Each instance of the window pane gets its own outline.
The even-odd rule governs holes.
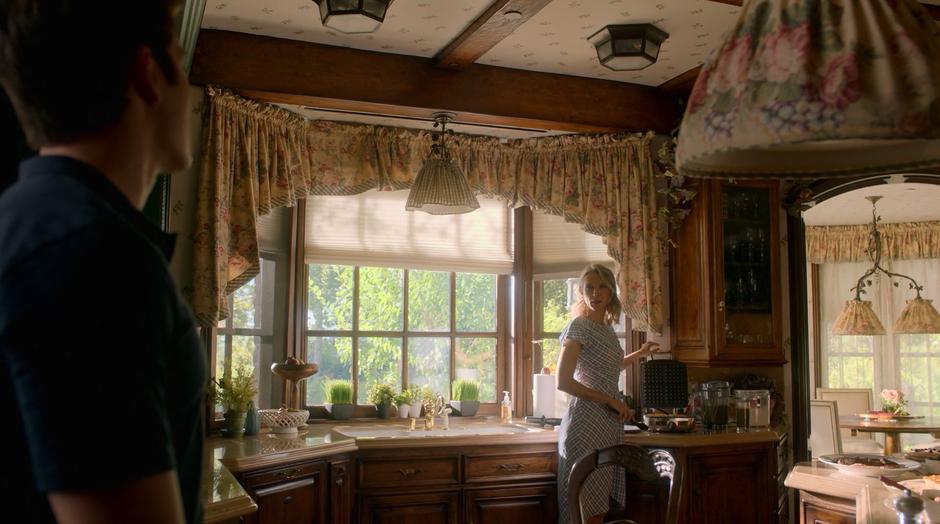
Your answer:
[[[335,379],[351,380],[352,350],[352,339],[345,337],[307,337],[307,361],[316,363],[319,367],[318,373],[309,378],[306,382],[306,405],[318,405],[323,404],[324,400],[323,384],[326,380]]]
[[[363,337],[359,339],[358,382],[358,388],[357,403],[366,405],[368,392],[372,384],[383,382],[391,384],[396,390],[400,388],[401,378],[401,359],[402,339],[396,338]]]
[[[232,298],[233,304],[233,327],[238,328],[260,328],[260,325],[256,325],[256,306],[257,276],[235,291]]]
[[[232,370],[244,367],[250,371],[254,371],[256,367],[255,363],[260,342],[259,337],[245,336],[232,336]]]
[[[439,337],[429,338],[409,338],[408,345],[408,385],[428,386],[436,393],[444,395],[446,399],[450,399],[450,338]]]
[[[411,270],[409,274],[409,329],[416,331],[450,331],[450,274],[446,272],[425,271]]]
[[[496,275],[489,274],[457,273],[456,279],[457,316],[456,323],[457,331],[496,332]]]
[[[224,335],[217,335],[216,342],[216,362],[214,378],[219,379],[224,377],[226,366],[225,344],[226,336]]]
[[[558,280],[548,280],[542,281],[542,321],[541,332],[561,332],[564,328],[570,318],[568,304],[568,287],[566,279],[560,279]]]
[[[496,338],[458,338],[455,355],[456,359],[455,374],[455,379],[465,379],[480,382],[480,402],[496,402]]]
[[[561,344],[557,338],[547,338],[541,340],[542,352],[542,366],[550,368],[553,374],[556,372],[558,359],[561,349]]]
[[[360,310],[359,321],[361,330],[398,331],[402,329],[403,291],[403,270],[392,268],[382,268],[362,267],[360,271]]]
[[[344,330],[352,329],[352,316],[354,268],[350,266],[330,265],[320,265],[310,264],[308,268],[308,282],[307,329],[318,330],[331,330],[335,329]]]

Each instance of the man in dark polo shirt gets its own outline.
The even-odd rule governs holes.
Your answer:
[[[182,53],[172,30],[178,0],[0,0],[0,83],[10,97],[28,139],[40,154],[21,164],[16,182],[0,195],[0,411],[4,416],[0,438],[0,521],[15,523],[201,523],[202,419],[206,364],[192,317],[167,270],[175,239],[147,222],[140,211],[159,171],[178,172],[190,165],[188,87],[180,66]]]

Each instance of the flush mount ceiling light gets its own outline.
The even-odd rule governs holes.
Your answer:
[[[883,197],[877,196],[864,197],[872,203],[872,220],[869,236],[868,254],[873,263],[872,267],[861,276],[852,290],[856,292],[855,299],[846,302],[845,307],[832,327],[832,335],[885,335],[885,329],[871,307],[871,302],[861,300],[866,288],[871,284],[870,278],[880,272],[890,278],[902,278],[909,281],[908,288],[916,292],[916,298],[908,302],[895,324],[894,332],[900,334],[917,334],[940,333],[940,313],[932,306],[931,301],[921,297],[922,286],[909,276],[888,271],[880,266],[882,251],[881,234],[877,227],[879,219],[875,208],[876,202]],[[893,286],[899,287],[896,281]]]
[[[344,33],[370,33],[376,31],[383,22],[388,8],[393,0],[313,0],[318,4],[321,18],[323,25]]]
[[[432,134],[433,142],[430,153],[414,181],[406,203],[406,210],[410,211],[419,210],[435,215],[467,213],[479,208],[479,204],[460,169],[449,155],[445,144],[448,134],[453,132],[446,130],[446,125],[453,120],[455,114],[441,112],[432,115],[435,121],[434,128],[440,127],[440,131]]]
[[[587,38],[595,48],[600,64],[612,70],[618,71],[637,70],[643,69],[656,62],[662,43],[669,35],[651,24],[632,24],[628,25],[609,25]]]
[[[937,24],[916,0],[874,0],[841,2],[776,0],[754,0],[746,2],[723,44],[704,62],[689,99],[678,137],[677,162],[679,172],[687,176],[726,178],[818,178],[894,173],[940,164],[940,127],[936,111],[940,103],[940,42]]]

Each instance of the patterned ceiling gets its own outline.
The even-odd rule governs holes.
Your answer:
[[[515,32],[478,60],[482,64],[651,85],[658,85],[702,63],[712,48],[720,44],[722,35],[735,21],[739,8],[705,0],[554,0]],[[458,35],[486,9],[492,0],[394,0],[384,23],[374,34],[348,35],[322,27],[316,4],[311,0],[208,0],[202,27],[227,30],[383,52],[432,57]],[[599,66],[594,48],[586,39],[606,24],[653,23],[671,36],[664,42],[658,63],[640,71],[615,72]]]

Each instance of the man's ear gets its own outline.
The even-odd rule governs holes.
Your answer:
[[[149,47],[145,46],[141,46],[136,50],[130,70],[130,77],[128,85],[129,91],[136,93],[147,105],[155,105],[161,99],[159,87],[160,83],[164,81],[160,70]]]

